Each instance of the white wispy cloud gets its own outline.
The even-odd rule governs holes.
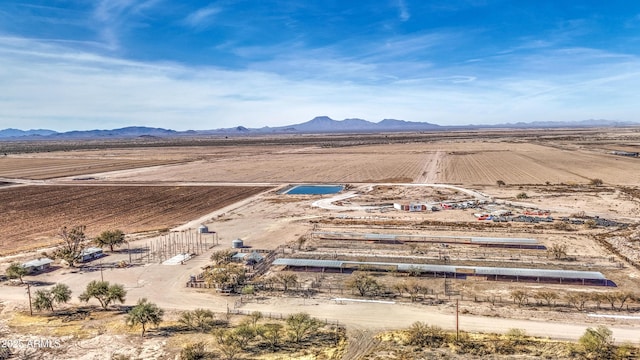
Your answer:
[[[184,23],[189,26],[193,28],[202,28],[207,26],[210,22],[213,17],[223,10],[218,6],[212,4],[205,7],[199,9],[191,13],[184,19]]]
[[[406,3],[405,0],[399,0],[397,1],[397,5],[399,12],[399,19],[404,22],[409,20],[411,17],[411,15],[409,11]]]
[[[312,51],[289,57],[289,63],[253,63],[248,69],[226,70],[214,67],[197,67],[171,63],[141,62],[76,50],[59,43],[41,42],[32,39],[0,37],[0,127],[47,127],[59,130],[120,127],[131,125],[157,126],[178,129],[206,129],[241,125],[252,127],[284,125],[304,121],[323,113],[337,119],[356,117],[374,120],[392,118],[450,124],[489,123],[542,120],[576,120],[594,118],[637,120],[634,100],[640,91],[640,60],[634,56],[581,48],[548,50],[545,54],[522,56],[514,53],[506,55],[497,63],[492,59],[449,66],[427,66],[417,71],[422,62],[405,60],[399,67],[414,67],[409,73],[389,70],[401,60],[381,58],[376,62],[364,62],[353,58],[320,56]],[[495,74],[494,67],[509,66],[511,71]],[[287,68],[298,68],[297,72],[288,72]]]
[[[121,33],[135,26],[135,22],[131,18],[135,16],[140,16],[143,12],[152,8],[162,2],[162,0],[147,0],[143,1],[135,0],[99,0],[94,8],[92,16],[95,21],[89,25],[98,34],[99,38],[109,50],[118,50],[120,47],[120,39]]]

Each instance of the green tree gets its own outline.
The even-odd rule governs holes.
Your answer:
[[[242,350],[238,343],[237,339],[234,332],[232,331],[221,329],[216,329],[213,333],[215,340],[217,344],[217,349],[221,354],[223,359],[230,360],[235,360]]]
[[[180,323],[184,325],[191,330],[201,332],[205,332],[209,331],[214,327],[216,323],[216,319],[215,315],[211,310],[198,308],[192,311],[187,311],[183,312],[178,320]]]
[[[257,335],[255,329],[250,322],[244,322],[238,325],[233,331],[236,340],[241,349],[246,349],[250,341],[254,339]]]
[[[131,309],[126,318],[126,323],[131,327],[141,325],[142,329],[142,333],[141,336],[144,337],[147,324],[152,324],[156,326],[162,322],[162,318],[164,314],[164,310],[159,308],[156,304],[148,302],[146,298],[138,299],[137,305]]]
[[[593,359],[610,359],[613,354],[613,339],[611,330],[604,326],[600,325],[594,329],[592,328],[587,328],[584,334],[579,340],[580,343],[589,357]]]
[[[63,245],[54,252],[55,256],[68,262],[70,266],[74,266],[74,263],[81,258],[82,248],[87,240],[85,233],[86,225],[79,225],[69,229],[65,226],[60,230],[58,234],[63,240]]]
[[[110,285],[109,281],[98,281],[94,280],[88,284],[85,291],[79,297],[80,301],[88,302],[92,298],[98,299],[102,307],[105,311],[109,305],[114,302],[117,301],[124,303],[126,295],[123,285],[117,284]]]
[[[210,260],[213,262],[214,266],[218,266],[228,264],[232,259],[233,254],[234,256],[234,251],[233,251],[229,249],[225,249],[227,250],[222,250],[216,251],[211,255]]]
[[[53,298],[51,292],[47,290],[37,290],[34,295],[32,303],[34,308],[38,311],[49,310],[52,312],[54,311],[53,304]]]
[[[567,258],[567,245],[565,244],[558,244],[556,243],[551,246],[547,251],[549,255],[559,260],[563,260]]]
[[[257,322],[263,318],[263,316],[262,312],[258,311],[254,311],[249,315],[252,325],[254,329],[257,327]]]
[[[124,232],[120,230],[116,229],[117,230],[108,230],[104,231],[98,236],[94,240],[97,246],[103,247],[104,246],[109,246],[111,251],[114,252],[114,246],[120,246],[126,243],[125,236]]]
[[[419,282],[414,280],[411,280],[406,282],[406,289],[410,296],[412,302],[415,302],[419,294],[424,290],[424,286]]]
[[[502,180],[497,180],[496,183],[499,187],[505,186],[507,184]]]
[[[398,293],[399,297],[403,297],[404,292],[408,290],[407,286],[406,284],[402,282],[398,282],[398,283],[393,284],[392,289]]]
[[[573,292],[575,293],[570,293],[566,295],[566,299],[569,304],[570,305],[574,307],[579,311],[583,311],[586,307],[586,303],[591,299],[591,295],[587,293],[579,292]]]
[[[242,265],[234,263],[225,263],[215,267],[207,269],[204,274],[204,280],[209,284],[214,285],[217,289],[224,290],[233,289],[235,286],[243,284],[246,278],[245,268]]]
[[[626,292],[620,291],[616,293],[617,300],[621,302],[620,303],[618,310],[622,310],[622,309],[624,305],[628,300],[632,300],[632,301],[636,298],[635,294],[631,292]]]
[[[612,310],[615,309],[615,305],[616,303],[619,299],[618,294],[615,292],[607,292],[602,294],[602,299],[608,303],[610,304]]]
[[[518,304],[518,306],[522,306],[528,302],[529,295],[526,291],[522,290],[515,290],[510,293],[510,297],[514,300],[514,302]]]
[[[56,284],[54,287],[48,290],[37,290],[34,297],[33,302],[33,306],[37,311],[41,311],[46,309],[52,312],[54,311],[54,303],[62,304],[63,303],[67,303],[71,298],[71,291],[67,285],[63,284]]]
[[[278,346],[283,333],[283,325],[276,323],[268,323],[263,325],[258,328],[257,332],[260,337],[266,341],[272,351]]]
[[[14,279],[18,278],[22,284],[23,282],[24,284],[23,277],[24,276],[28,274],[28,270],[21,265],[20,263],[15,262],[10,264],[10,265],[6,270],[6,276],[10,279]]]
[[[52,295],[53,299],[54,302],[60,304],[67,303],[71,300],[71,296],[72,292],[69,287],[65,284],[59,284],[61,283],[57,284],[50,290]]]
[[[559,298],[558,294],[552,291],[542,291],[535,293],[534,298],[540,301],[540,302],[544,301],[548,307],[549,306],[555,305],[555,301]]]
[[[361,296],[366,296],[374,293],[380,288],[380,284],[370,275],[366,273],[362,272],[355,272],[352,276],[346,283],[347,287],[357,290]]]
[[[316,319],[312,318],[308,313],[300,313],[292,314],[287,317],[286,322],[288,329],[289,334],[292,340],[296,343],[298,343],[311,333],[316,331],[320,327],[320,323]]]
[[[594,292],[589,295],[590,300],[594,302],[595,303],[598,310],[602,309],[601,308],[601,303],[606,300],[603,294]]]
[[[242,287],[241,293],[244,295],[254,295],[255,293],[255,289],[254,285],[246,285]]]
[[[276,276],[276,280],[281,284],[283,285],[284,292],[287,292],[290,287],[295,287],[298,283],[298,278],[296,274],[282,273],[281,273]]]

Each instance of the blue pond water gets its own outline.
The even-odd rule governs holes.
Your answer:
[[[337,193],[343,190],[343,185],[297,185],[292,188],[285,193],[288,194],[297,195],[302,194],[332,194]]]

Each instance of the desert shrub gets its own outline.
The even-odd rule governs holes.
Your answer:
[[[561,221],[557,221],[553,223],[553,227],[555,230],[566,231],[570,231],[574,230],[572,226],[569,223]]]
[[[597,225],[596,221],[592,219],[588,219],[590,220],[585,221],[585,224],[584,222],[586,228],[591,229],[595,228]]]
[[[412,324],[410,328],[406,331],[407,337],[407,344],[417,346],[438,347],[442,345],[446,338],[445,332],[439,326],[430,326],[423,322],[418,321]]]
[[[212,354],[205,349],[205,342],[198,342],[186,345],[180,352],[180,360],[192,360],[211,359],[213,358]]]
[[[579,340],[580,345],[582,346],[588,358],[593,359],[611,359],[613,354],[613,339],[611,330],[604,326],[601,325],[595,328],[587,328],[584,334]]]
[[[508,330],[506,334],[505,334],[507,338],[513,341],[520,341],[526,337],[526,333],[524,329],[513,328]]]
[[[516,196],[517,199],[527,199],[530,197],[524,192],[520,192],[522,193],[518,193]]]
[[[598,178],[592,178],[594,179],[590,179],[590,185],[597,186],[601,186],[603,184],[603,180]]]

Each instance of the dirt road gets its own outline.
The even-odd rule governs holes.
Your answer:
[[[455,315],[453,306],[448,313],[443,313],[432,307],[406,304],[393,304],[346,302],[337,303],[329,300],[313,299],[275,299],[268,303],[249,303],[242,306],[243,311],[279,312],[286,313],[306,312],[315,317],[332,322],[338,321],[344,325],[378,331],[396,329],[409,327],[414,321],[421,321],[450,330],[455,330]],[[493,333],[503,333],[515,328],[524,330],[527,334],[537,336],[563,340],[577,341],[584,333],[585,329],[593,325],[550,322],[460,315],[460,330]],[[625,342],[638,343],[638,328],[610,327],[616,342],[621,343]]]

